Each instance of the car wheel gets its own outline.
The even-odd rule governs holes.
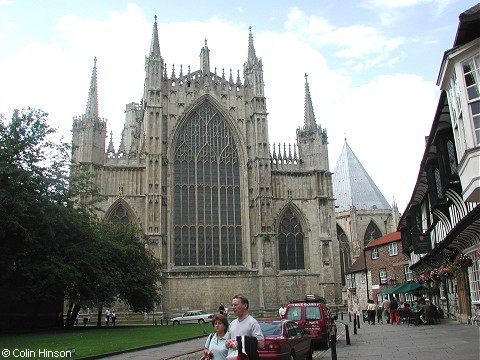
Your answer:
[[[326,337],[325,341],[323,341],[320,345],[323,350],[328,350],[330,347],[330,333],[327,333],[327,337]]]
[[[173,320],[173,325],[178,325],[181,323],[179,321],[175,320],[174,322]]]
[[[198,322],[199,324],[204,323],[205,323],[204,319],[199,319]]]

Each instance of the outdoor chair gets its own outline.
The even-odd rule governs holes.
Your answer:
[[[408,320],[407,323],[409,327],[411,323],[413,326],[417,326],[419,325],[421,312],[417,311],[410,311],[408,316]]]

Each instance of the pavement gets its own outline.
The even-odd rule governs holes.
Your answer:
[[[354,359],[355,360],[375,360],[379,359],[398,360],[480,360],[480,328],[475,326],[462,324],[450,319],[441,319],[439,323],[434,325],[423,325],[415,326],[404,323],[396,324],[380,324],[372,325],[362,322],[355,336],[352,323],[343,321],[349,326],[350,345],[346,345],[345,334],[345,327],[337,322],[338,332],[342,331],[336,345],[336,360]],[[329,351],[315,358],[317,359],[335,359]]]
[[[347,320],[342,322],[348,325],[350,345],[346,345],[346,335],[345,326],[337,322],[338,333],[336,347],[336,359],[331,349],[327,351],[315,351],[314,360],[375,360],[379,359],[398,360],[480,360],[480,328],[475,326],[462,324],[450,319],[441,319],[439,324],[414,326],[405,324],[381,324],[371,325],[361,322],[356,334],[354,334],[353,323]],[[199,360],[202,355],[202,349],[205,342],[205,337],[142,350],[121,353],[116,355],[96,357],[111,360]]]

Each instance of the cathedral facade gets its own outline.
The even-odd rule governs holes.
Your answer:
[[[250,30],[242,80],[239,72],[219,75],[210,68],[210,52],[206,41],[200,52],[199,69],[195,71],[173,68],[169,77],[161,54],[157,25],[155,20],[150,50],[145,62],[145,82],[142,102],[126,104],[124,128],[119,149],[114,149],[112,137],[106,147],[106,120],[99,117],[98,110],[96,59],[93,70],[86,112],[73,120],[73,140],[72,170],[92,173],[95,185],[103,200],[97,204],[99,217],[114,222],[133,225],[149,237],[151,249],[163,264],[162,304],[157,307],[167,312],[179,312],[188,308],[215,309],[219,303],[228,303],[234,294],[243,293],[249,298],[252,309],[273,309],[290,300],[303,298],[305,294],[312,293],[325,297],[329,304],[341,303],[341,277],[331,174],[328,161],[327,134],[315,121],[307,78],[305,84],[305,123],[297,129],[295,145],[270,145],[268,134],[267,106],[264,91],[262,60],[256,56],[252,34]],[[84,193],[84,201],[91,196]]]

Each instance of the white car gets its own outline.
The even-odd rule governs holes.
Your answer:
[[[212,322],[214,315],[214,314],[203,312],[205,311],[199,310],[192,310],[185,312],[182,316],[176,317],[171,319],[173,325],[176,325],[184,323],[203,323]]]

